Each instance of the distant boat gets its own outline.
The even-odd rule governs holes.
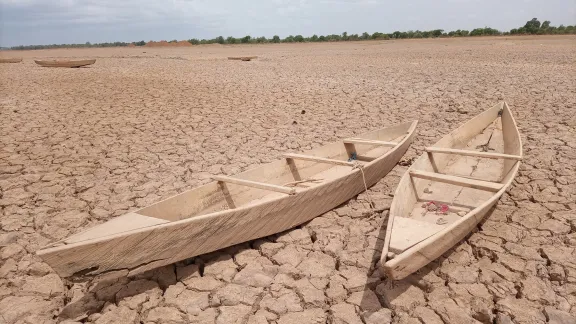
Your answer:
[[[46,67],[59,67],[76,68],[84,66],[91,65],[95,63],[96,59],[91,59],[93,60],[35,60],[35,63],[41,66]]]
[[[0,63],[17,63],[22,62],[22,58],[0,58]]]
[[[257,56],[240,56],[238,57],[228,57],[228,60],[234,60],[249,61],[253,59],[255,59],[259,57]]]
[[[233,176],[212,176],[214,181],[187,191],[139,210],[125,214],[38,250],[38,255],[62,277],[88,275],[119,269],[128,269],[131,276],[158,267],[237,244],[288,230],[334,208],[364,191],[367,186],[372,186],[390,171],[402,157],[412,142],[417,122],[414,121],[365,133],[359,136],[316,148],[301,154],[285,154],[283,158]]]
[[[381,260],[381,269],[388,278],[397,280],[402,279],[440,256],[468,235],[498,201],[514,179],[518,171],[522,157],[522,145],[520,135],[510,109],[507,104],[503,102],[478,115],[444,137],[432,147],[425,148],[425,152],[415,161],[401,179],[395,193],[391,206]]]

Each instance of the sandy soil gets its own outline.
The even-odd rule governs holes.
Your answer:
[[[349,323],[575,323],[576,309],[576,101],[574,37],[440,39],[436,40],[249,46],[198,46],[190,48],[130,48],[55,50],[1,53],[25,57],[23,64],[0,64],[0,323],[52,323],[60,321],[94,323]],[[312,148],[347,136],[416,118],[420,120],[418,135],[402,165],[369,190],[384,212],[369,214],[365,194],[297,229],[146,273],[136,278],[126,278],[122,272],[104,275],[85,283],[62,280],[33,253],[44,244],[206,182],[208,174],[235,174],[249,167],[276,159],[281,153]],[[415,275],[398,282],[380,279],[373,269],[382,243],[378,240],[395,187],[408,162],[456,126],[504,99],[514,111],[524,141],[526,158],[518,177],[493,214],[466,240]],[[53,69],[36,66],[32,58],[95,57],[98,62],[87,69]],[[226,56],[259,55],[259,59],[250,62],[228,61]]]

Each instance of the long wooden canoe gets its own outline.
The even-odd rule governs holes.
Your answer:
[[[348,139],[299,154],[286,154],[282,159],[239,174],[233,177],[215,176],[214,181],[139,210],[121,216],[38,250],[38,255],[62,277],[75,275],[94,274],[115,269],[128,269],[130,275],[244,242],[284,231],[309,220],[332,209],[365,190],[364,177],[367,186],[373,185],[393,168],[404,154],[412,141],[417,121],[365,133],[355,138]],[[352,156],[357,157],[356,161],[347,161]]]
[[[35,60],[35,63],[41,66],[46,67],[57,67],[76,68],[84,66],[91,65],[95,63],[96,59],[93,59],[89,60],[39,60]]]
[[[22,62],[22,58],[0,58],[0,63],[18,63]]]
[[[440,140],[432,147],[428,147],[403,176],[397,188],[391,207],[380,264],[384,274],[391,279],[402,279],[440,256],[460,241],[473,230],[511,184],[517,173],[522,157],[522,145],[519,132],[508,105],[503,102],[480,114]]]

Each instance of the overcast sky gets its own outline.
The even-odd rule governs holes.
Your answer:
[[[193,38],[212,38],[220,35],[240,37],[245,35],[270,37],[277,34],[283,37],[288,35],[339,34],[346,31],[350,34],[365,32],[391,32],[396,31],[442,29],[446,30],[469,29],[486,26],[502,30],[508,30],[522,25],[528,20],[536,16],[540,21],[549,20],[556,26],[560,24],[571,25],[576,24],[576,0],[400,0],[394,1],[372,0],[117,0],[0,0],[0,46],[63,43],[80,43],[91,42],[188,39]]]

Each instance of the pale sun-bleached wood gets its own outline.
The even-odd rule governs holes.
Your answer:
[[[402,197],[402,199],[394,199],[391,206],[391,214],[388,218],[384,244],[380,262],[381,266],[385,264],[392,232],[394,219],[394,215],[410,215],[414,205],[419,199],[416,190],[422,191],[423,187],[416,188],[414,182],[407,172],[401,179],[396,189],[394,197]],[[436,143],[435,147],[462,148],[470,141],[473,136],[479,133],[497,117],[503,106],[502,104],[496,106],[482,113],[467,123],[446,136]],[[447,163],[447,156],[440,155],[437,159],[430,160],[432,153],[428,153],[418,158],[412,165],[410,169],[418,169],[433,172],[438,172],[437,164],[444,165]],[[382,266],[380,270],[385,270]]]
[[[284,154],[283,156],[288,159],[299,160],[311,161],[321,163],[346,166],[354,166],[354,164],[355,163],[346,161],[324,158],[315,156],[307,155],[297,154],[287,153],[289,154]]]
[[[395,234],[391,240],[390,245],[390,252],[399,253],[433,235],[440,230],[446,226],[444,226],[416,220],[409,218],[396,216],[395,219],[394,228]]]
[[[75,68],[94,64],[96,60],[97,59],[93,59],[89,60],[35,60],[35,63],[41,66],[46,67],[58,67]]]
[[[259,57],[257,56],[241,56],[239,57],[228,57],[228,60],[234,60],[249,61],[253,59],[255,59]]]
[[[418,201],[424,189],[429,186],[429,182],[422,180],[413,183],[409,171],[416,170],[430,172],[436,171],[429,158],[430,153],[424,153],[415,161],[401,179],[394,196],[390,211],[385,241],[380,263],[382,273],[389,278],[397,280],[405,277],[421,268],[447,251],[471,232],[482,219],[495,205],[500,197],[510,186],[519,169],[520,161],[509,159],[483,161],[500,161],[500,167],[496,168],[482,162],[480,158],[469,157],[446,154],[439,154],[434,157],[434,162],[439,172],[449,172],[451,163],[456,159],[475,159],[478,170],[474,167],[471,176],[493,175],[498,171],[501,180],[502,188],[495,193],[462,187],[459,196],[466,194],[463,198],[472,199],[476,198],[471,209],[467,214],[461,217],[453,217],[446,227],[435,234],[387,260],[387,256],[390,248],[390,239],[394,231],[394,222],[396,217],[415,217],[412,213],[412,209],[420,207]],[[480,114],[453,131],[436,143],[434,147],[454,149],[475,149],[476,144],[470,145],[481,134],[492,125],[501,126],[494,128],[493,134],[485,137],[490,139],[488,144],[495,145],[507,155],[522,156],[522,145],[519,132],[508,105],[503,102]],[[441,196],[445,192],[440,190],[437,194]]]
[[[334,208],[365,190],[364,178],[368,186],[372,186],[392,169],[404,154],[412,141],[417,122],[410,122],[357,135],[366,139],[381,141],[399,141],[396,147],[361,147],[357,153],[375,159],[363,165],[364,179],[361,170],[345,166],[329,164],[312,161],[294,160],[292,165],[282,159],[236,174],[234,178],[281,186],[296,180],[293,171],[297,169],[297,176],[301,179],[322,179],[321,183],[307,183],[307,188],[298,188],[293,196],[234,184],[214,181],[187,191],[134,212],[134,214],[154,218],[163,224],[134,229],[136,225],[122,232],[111,232],[105,223],[89,229],[84,232],[52,244],[38,251],[38,255],[63,278],[77,274],[95,274],[111,270],[128,269],[131,276],[157,267],[290,229]],[[348,156],[343,143],[341,141],[310,150],[302,154],[344,161]],[[227,194],[232,198],[236,208],[227,209]],[[226,184],[228,193],[224,195],[221,184]]]
[[[496,183],[478,180],[455,176],[423,171],[411,170],[409,173],[412,177],[446,183],[460,186],[483,190],[493,191],[495,192],[501,189],[503,185],[499,183]]]
[[[212,176],[212,180],[229,183],[246,186],[260,189],[274,191],[291,195],[296,193],[296,189],[287,187],[269,184],[247,180],[223,176]]]
[[[453,154],[465,156],[481,157],[484,158],[501,159],[522,160],[522,156],[505,154],[500,153],[488,152],[484,152],[465,150],[444,148],[432,147],[428,147],[424,149],[427,152],[436,153]]]
[[[345,139],[342,141],[346,144],[350,144],[369,145],[375,145],[393,147],[397,145],[397,143],[393,142],[378,141],[355,138],[347,138],[349,139]]]

